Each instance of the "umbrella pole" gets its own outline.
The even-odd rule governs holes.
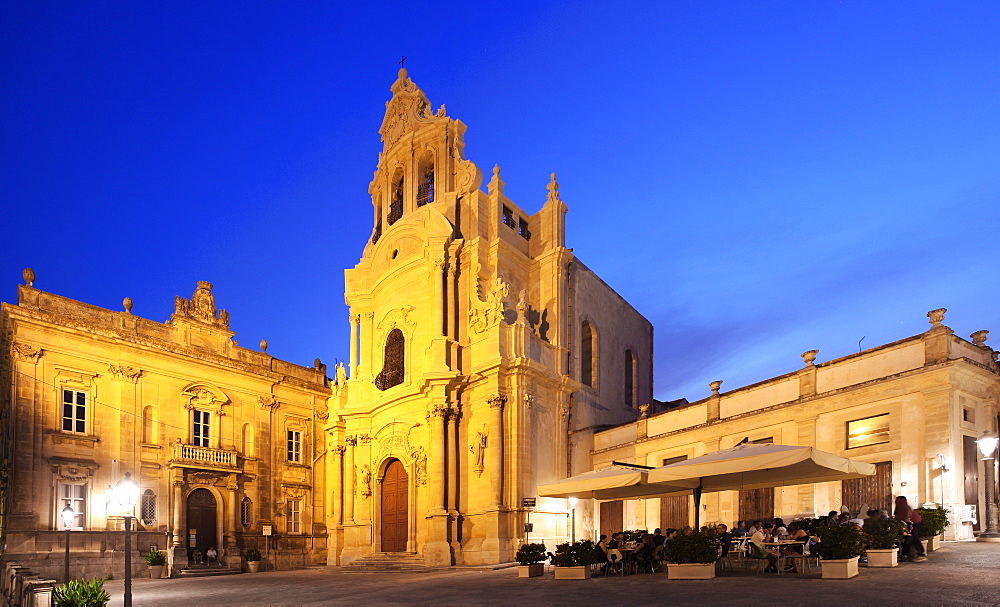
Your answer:
[[[702,494],[702,479],[699,479],[699,486],[693,490],[695,511],[695,522],[694,531],[700,531],[700,525],[701,502]]]

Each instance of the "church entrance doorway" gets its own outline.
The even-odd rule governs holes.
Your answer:
[[[208,489],[200,488],[195,490],[188,496],[187,503],[188,555],[189,561],[194,562],[203,561],[208,548],[215,547],[218,552],[217,539],[217,503],[214,495]]]
[[[386,468],[381,493],[381,551],[386,552],[401,552],[406,550],[408,535],[408,478],[403,465],[399,460],[392,460]]]

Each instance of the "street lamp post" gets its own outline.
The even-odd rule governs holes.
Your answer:
[[[575,542],[575,512],[576,506],[578,502],[578,498],[574,497],[570,497],[568,500],[572,510],[571,517],[571,542]]]
[[[68,501],[61,513],[61,517],[63,522],[66,535],[65,542],[64,584],[70,582],[70,534],[72,525],[75,519],[76,513]]]
[[[132,599],[131,584],[132,580],[131,563],[131,521],[134,517],[133,509],[138,499],[139,486],[131,477],[131,473],[125,472],[125,478],[118,482],[115,488],[115,496],[122,509],[122,514],[124,522],[125,558],[124,599],[124,607],[132,607]]]
[[[986,529],[976,538],[981,541],[1000,541],[1000,535],[995,528],[994,488],[995,484],[994,473],[994,454],[1000,441],[996,433],[986,429],[980,438],[976,441],[984,457],[985,471],[985,507]]]

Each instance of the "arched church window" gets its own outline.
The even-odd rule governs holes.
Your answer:
[[[590,323],[585,321],[582,325],[581,330],[581,382],[590,387],[595,387],[596,379],[594,371],[597,354],[596,341],[596,335]]]
[[[635,357],[631,349],[625,350],[625,367],[624,388],[625,406],[633,408],[637,407],[635,389]]]
[[[155,493],[150,489],[148,489],[143,492],[141,503],[141,517],[144,525],[149,526],[156,520],[156,498]]]
[[[154,418],[153,407],[148,406],[143,409],[142,423],[143,443],[148,444],[154,444],[156,439],[155,434]]]
[[[404,176],[400,175],[397,180],[394,181],[392,191],[392,197],[387,218],[387,221],[390,226],[400,219],[403,213]]]
[[[386,338],[383,369],[376,377],[375,384],[378,389],[384,391],[403,382],[404,374],[404,350],[405,346],[403,333],[398,329],[393,329]]]
[[[420,175],[420,180],[418,185],[417,198],[417,207],[428,204],[433,203],[435,198],[435,177],[433,161],[428,161],[422,168]]]

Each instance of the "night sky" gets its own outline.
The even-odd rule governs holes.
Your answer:
[[[434,104],[468,125],[466,155],[488,175],[499,163],[510,199],[531,214],[543,205],[549,173],[556,172],[568,207],[567,239],[577,256],[638,309],[655,327],[655,397],[703,399],[712,380],[724,380],[722,392],[799,369],[801,352],[818,348],[821,362],[923,332],[931,308],[949,308],[945,323],[963,337],[978,329],[994,329],[993,346],[1000,344],[1000,210],[1000,3],[848,0],[593,2],[54,2],[11,0],[0,4],[0,223],[0,300],[13,302],[23,267],[34,267],[40,289],[119,311],[125,295],[135,300],[133,313],[163,322],[171,315],[174,295],[190,297],[198,280],[210,281],[244,347],[268,339],[270,354],[310,367],[315,356],[330,364],[347,357],[348,329],[342,270],[356,264],[373,225],[368,188],[381,146],[378,130],[402,54],[411,77]]]

